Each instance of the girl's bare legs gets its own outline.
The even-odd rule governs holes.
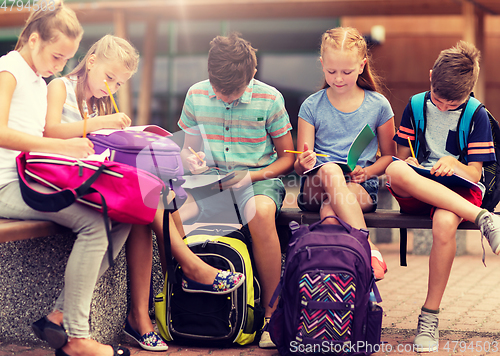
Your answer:
[[[132,328],[142,335],[150,332],[154,330],[149,314],[149,305],[152,262],[153,247],[151,229],[149,225],[134,225],[132,228],[126,244],[126,254],[130,284],[130,291],[131,295],[130,304],[130,311],[128,316],[128,320]]]
[[[218,272],[217,269],[207,264],[191,251],[184,242],[183,239],[184,234],[179,232],[179,225],[182,229],[182,224],[178,215],[180,213],[176,212],[173,214],[169,214],[170,238],[172,254],[173,256],[182,267],[183,274],[188,278],[202,284],[212,284]],[[164,253],[163,230],[163,210],[158,210],[157,215],[152,225],[153,230],[157,238],[162,264],[162,269],[165,276],[166,269]]]
[[[334,215],[356,228],[366,228],[362,210],[355,194],[349,188],[346,183],[342,169],[337,164],[324,164],[315,175],[307,178],[303,188],[305,205],[311,207],[311,210],[323,205],[320,212],[323,217],[329,215]],[[337,220],[329,222],[334,224]]]
[[[357,229],[366,229],[366,224],[364,219],[363,212],[371,210],[373,201],[365,189],[358,184],[347,184],[344,177],[344,173],[338,165],[334,164],[326,164],[318,170],[317,174],[307,179],[304,185],[304,199],[311,204],[311,208],[316,204],[321,204],[320,209],[320,216],[322,219],[328,216],[337,216],[341,219]],[[387,267],[378,249],[368,236],[368,240],[372,254],[372,265],[375,272],[375,276],[377,280],[383,279],[386,271]],[[338,222],[333,219],[327,219],[325,223],[337,224]]]

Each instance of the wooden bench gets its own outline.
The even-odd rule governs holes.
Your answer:
[[[368,228],[396,228],[400,229],[400,262],[401,266],[406,266],[407,236],[407,229],[432,229],[432,221],[428,215],[420,215],[422,216],[403,214],[396,210],[386,209],[377,209],[376,212],[363,214]],[[300,209],[288,208],[283,208],[276,222],[277,229],[282,232],[288,225],[291,221],[295,221],[301,224],[310,224],[319,221],[319,213],[301,211]],[[474,223],[467,221],[461,223],[458,228],[468,230],[477,230],[478,228]]]
[[[26,220],[4,219],[0,218],[0,243],[12,241],[24,240],[33,238],[50,236],[61,233],[67,233],[71,230],[67,228],[59,225],[50,221]]]

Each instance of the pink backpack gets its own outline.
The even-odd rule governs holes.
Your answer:
[[[77,201],[103,213],[106,229],[109,230],[108,218],[120,222],[135,224],[148,224],[152,222],[156,213],[161,193],[165,191],[165,184],[156,176],[143,170],[122,163],[106,161],[104,162],[81,160],[65,156],[22,152],[16,159],[18,174],[22,196],[27,205],[36,210],[48,212],[57,212]],[[46,186],[53,188],[55,192],[47,193],[38,191],[29,185],[26,176]],[[108,239],[111,238],[108,230]],[[112,251],[109,256],[112,260]]]

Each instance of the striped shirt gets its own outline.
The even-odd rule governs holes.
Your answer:
[[[77,80],[73,78],[63,77],[55,79],[53,80],[61,80],[65,84],[66,90],[66,99],[63,106],[62,114],[61,119],[61,123],[66,123],[77,122],[83,119],[82,118],[78,106],[76,98],[76,90]]]
[[[193,85],[188,91],[178,125],[186,133],[192,135],[202,135],[208,164],[231,170],[237,167],[247,167],[252,170],[258,170],[271,164],[278,158],[272,140],[286,134],[292,128],[284,104],[284,100],[280,92],[274,88],[253,78],[242,96],[230,104],[225,103],[217,98],[210,83],[206,80]]]
[[[456,128],[462,111],[465,105],[463,104],[456,109],[442,112],[429,99],[426,103],[426,125],[425,138],[430,154],[427,160],[421,163],[424,167],[431,168],[442,156],[451,156],[458,159],[460,151],[459,149]],[[485,109],[481,108],[475,115],[473,123],[468,139],[467,158],[468,162],[484,162],[485,166],[495,161],[495,154],[490,123]],[[411,120],[409,103],[404,111],[399,129],[394,137],[394,141],[403,146],[409,147],[408,138],[413,142],[415,141],[415,131]]]

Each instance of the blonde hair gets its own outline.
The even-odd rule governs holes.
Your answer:
[[[88,78],[88,60],[91,55],[95,55],[96,61],[109,61],[121,63],[132,75],[137,71],[139,60],[139,52],[126,40],[119,37],[107,34],[91,46],[85,56],[80,62],[66,77],[70,78],[76,76],[77,80],[76,97],[81,115],[83,116],[83,101],[85,97],[85,84]],[[112,114],[111,98],[106,96],[98,99],[93,97],[91,102],[87,103],[89,107],[96,106],[99,111],[100,115]]]
[[[21,50],[28,41],[32,33],[38,33],[43,43],[44,42],[54,42],[58,40],[59,32],[71,39],[79,39],[83,34],[83,29],[78,20],[73,10],[66,7],[60,2],[53,4],[54,9],[42,9],[42,7],[36,11],[32,12],[28,18],[24,27],[20,35],[14,50],[18,51]]]
[[[431,77],[431,86],[434,93],[440,98],[451,101],[460,101],[465,100],[472,91],[478,79],[480,67],[479,65],[480,57],[480,52],[473,44],[463,41],[459,41],[455,47],[441,51],[433,66]]]
[[[379,92],[381,87],[381,83],[380,79],[372,70],[370,64],[367,43],[357,29],[350,27],[338,27],[326,31],[322,36],[320,53],[322,57],[327,49],[342,50],[357,50],[360,60],[366,59],[366,63],[363,72],[358,76],[357,83],[358,86],[364,89]],[[325,79],[325,81],[322,89],[330,87],[329,86]]]

